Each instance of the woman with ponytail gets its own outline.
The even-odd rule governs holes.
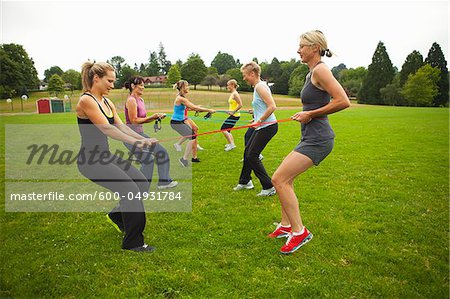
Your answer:
[[[171,127],[181,135],[191,140],[187,143],[184,155],[178,160],[183,167],[187,167],[189,164],[188,160],[192,152],[192,162],[199,162],[197,155],[197,140],[195,134],[192,127],[187,123],[186,118],[186,109],[202,112],[214,113],[215,110],[204,108],[200,106],[193,104],[186,96],[189,91],[189,86],[188,82],[184,80],[180,80],[174,85],[174,89],[178,89],[178,93],[175,99],[174,104],[174,110],[171,121]]]
[[[305,83],[300,95],[303,106],[303,111],[295,113],[291,118],[301,123],[301,141],[285,158],[272,177],[272,182],[278,194],[281,205],[281,221],[277,228],[267,237],[274,238],[288,237],[287,242],[281,247],[280,252],[284,254],[292,253],[311,240],[313,236],[303,224],[300,214],[298,200],[293,187],[294,179],[314,165],[318,165],[329,155],[333,148],[335,135],[329,123],[328,115],[350,107],[350,102],[343,88],[333,75],[330,70],[320,59],[324,56],[330,57],[334,54],[328,49],[326,38],[321,31],[316,30],[304,33],[300,37],[299,47],[297,52],[300,56],[302,63],[307,64],[310,70],[306,77]]]
[[[122,249],[146,252],[152,252],[154,248],[144,243],[143,233],[146,222],[146,217],[143,204],[140,199],[143,192],[148,192],[149,185],[148,181],[142,173],[131,165],[130,162],[112,154],[109,148],[108,137],[131,144],[138,148],[143,149],[153,146],[157,143],[156,139],[145,138],[132,130],[122,122],[113,103],[106,97],[113,88],[116,78],[114,69],[110,64],[102,62],[85,62],[82,67],[82,75],[83,93],[76,107],[77,120],[81,137],[81,147],[77,162],[80,173],[92,181],[118,195],[120,199],[119,205],[106,215],[109,222],[113,224],[115,228],[123,233]]]

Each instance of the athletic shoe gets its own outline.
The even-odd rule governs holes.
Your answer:
[[[190,163],[186,160],[182,158],[180,158],[179,161],[181,163],[182,167],[187,167],[189,164]]]
[[[155,251],[156,248],[152,246],[150,246],[146,244],[143,245],[135,248],[130,249],[131,251],[140,252],[147,252],[149,253]]]
[[[197,145],[197,149],[202,151],[205,149],[203,148],[202,148],[198,143]]]
[[[122,233],[124,232],[124,228],[120,225],[112,220],[109,215],[110,214],[106,214],[107,222],[111,224],[118,232]]]
[[[161,190],[162,189],[174,188],[175,187],[179,184],[178,183],[177,181],[171,181],[171,182],[165,185],[159,185],[158,188],[159,189]]]
[[[280,225],[282,224],[278,224],[276,229],[271,233],[267,236],[270,238],[279,238],[288,237],[292,230],[291,226],[288,227],[284,227]]]
[[[225,144],[224,148],[225,147],[226,148],[232,144],[227,144],[229,143]]]
[[[284,246],[280,249],[280,253],[285,254],[289,254],[294,252],[313,238],[313,234],[308,231],[306,227],[305,226],[303,234],[297,235],[294,236],[292,232],[290,233],[287,241]]]
[[[177,142],[176,144],[175,142],[174,147],[176,150],[176,151],[181,152],[182,150],[181,144],[180,146]]]
[[[259,194],[258,192],[257,196],[271,196],[276,194],[276,189],[273,187],[269,189],[263,189]]]
[[[234,186],[233,190],[237,191],[245,189],[253,189],[254,187],[254,186],[251,180],[246,184],[238,184],[235,188]]]
[[[200,162],[200,159],[198,158],[192,158],[191,161],[192,162],[196,163],[194,162]]]
[[[229,151],[237,147],[233,144],[231,144],[225,148],[225,151]]]

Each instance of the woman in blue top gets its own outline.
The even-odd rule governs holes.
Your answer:
[[[254,87],[253,99],[252,103],[254,118],[252,125],[256,129],[249,139],[244,151],[244,159],[238,186],[234,187],[235,191],[254,188],[251,178],[251,171],[253,171],[260,181],[262,187],[262,191],[256,195],[261,196],[269,196],[274,195],[276,191],[259,157],[262,151],[268,143],[278,131],[278,125],[274,113],[276,109],[276,105],[271,93],[270,89],[266,83],[260,79],[260,74],[261,70],[258,64],[251,62],[242,66],[241,70],[244,80]]]
[[[272,181],[278,193],[282,209],[281,223],[268,237],[275,238],[289,237],[286,243],[281,249],[281,253],[286,254],[292,253],[312,239],[312,234],[304,226],[300,216],[298,200],[293,187],[293,182],[296,177],[314,165],[318,165],[332,151],[335,136],[326,115],[334,113],[349,107],[350,102],[343,88],[334,77],[329,68],[320,60],[323,55],[331,58],[332,54],[328,48],[326,39],[321,31],[316,30],[301,34],[299,48],[297,52],[300,56],[302,62],[308,65],[310,71],[306,77],[305,84],[301,92],[301,98],[304,110],[293,115],[292,119],[301,123],[301,141],[284,160],[273,175]]]
[[[191,140],[187,143],[184,155],[179,160],[179,161],[183,167],[187,167],[189,165],[188,160],[192,152],[193,154],[192,162],[198,162],[199,160],[196,156],[197,144],[197,140],[194,132],[192,127],[188,124],[186,122],[187,117],[185,111],[188,107],[191,110],[202,112],[207,112],[214,113],[215,110],[204,108],[200,106],[193,104],[186,96],[189,91],[189,86],[188,82],[184,80],[179,80],[174,86],[179,92],[174,102],[174,110],[171,121],[171,127],[176,131],[182,136],[186,137]]]

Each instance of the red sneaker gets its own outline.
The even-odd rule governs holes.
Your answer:
[[[281,224],[278,224],[277,227],[272,233],[268,234],[268,236],[266,237],[273,238],[279,238],[288,237],[290,232],[292,231],[291,226],[287,227],[282,227]]]
[[[302,246],[311,240],[313,236],[313,234],[308,231],[306,227],[305,226],[304,232],[303,234],[294,236],[291,231],[288,239],[286,243],[279,251],[283,254],[289,254],[294,252]]]

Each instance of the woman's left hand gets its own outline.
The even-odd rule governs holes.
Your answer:
[[[312,119],[311,114],[307,111],[301,111],[303,112],[298,112],[292,116],[291,115],[291,119],[298,121],[303,124],[305,124],[309,123]]]

